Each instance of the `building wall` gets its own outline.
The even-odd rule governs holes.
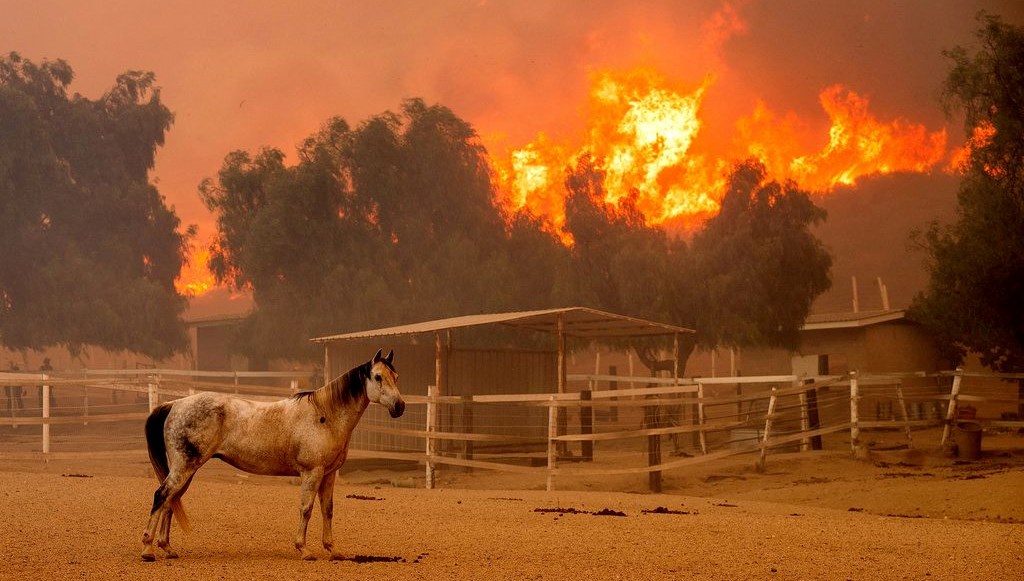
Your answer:
[[[543,393],[557,391],[557,356],[554,352],[513,350],[453,349],[446,361],[445,384],[440,387],[442,395],[458,396],[488,394]],[[435,347],[432,337],[417,337],[415,343],[406,336],[365,341],[341,341],[327,344],[331,376],[335,377],[369,360],[382,344],[387,344],[383,351],[394,349],[394,364],[399,376],[399,390],[406,395],[427,395],[427,386],[435,384]],[[463,431],[471,423],[475,432],[523,437],[544,437],[547,429],[547,409],[542,407],[527,408],[502,404],[474,404],[470,413],[464,405],[442,405],[439,409],[439,431]],[[423,430],[426,422],[424,406],[409,406],[401,419],[390,419],[383,408],[371,405],[353,436],[352,445],[357,449],[368,449],[402,451],[423,450],[423,438],[374,432],[364,427],[375,425],[400,429]]]

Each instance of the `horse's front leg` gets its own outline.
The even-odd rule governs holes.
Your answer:
[[[332,530],[333,514],[333,500],[334,488],[337,472],[333,471],[325,475],[320,485],[318,493],[323,523],[322,528],[322,539],[323,545],[332,560],[338,560],[343,558],[340,553],[335,553],[333,549],[333,534]]]
[[[317,494],[324,476],[324,471],[322,467],[318,467],[301,474],[301,485],[300,518],[298,530],[293,544],[304,560],[315,560],[317,556],[306,549],[306,534],[309,520]]]

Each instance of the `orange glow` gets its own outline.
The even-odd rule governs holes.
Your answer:
[[[899,119],[888,122],[878,120],[869,112],[869,100],[840,85],[834,85],[823,90],[818,99],[830,121],[827,142],[820,152],[802,153],[793,138],[795,118],[791,117],[780,125],[761,104],[751,118],[739,122],[740,139],[746,142],[746,154],[761,159],[774,179],[792,179],[805,189],[818,192],[826,192],[839,185],[853,185],[861,176],[899,172],[925,172],[936,166],[946,155],[946,130],[928,132],[924,126]]]
[[[208,266],[210,258],[210,251],[207,245],[194,245],[190,245],[186,263],[182,267],[178,277],[175,282],[175,287],[180,294],[191,297],[201,296],[217,287],[216,281]]]
[[[647,70],[624,73],[601,72],[593,77],[587,133],[575,143],[553,143],[543,135],[531,143],[493,158],[501,199],[512,211],[524,208],[547,219],[555,231],[560,233],[564,220],[564,170],[583,153],[590,152],[605,172],[606,201],[615,204],[635,190],[638,207],[650,223],[698,224],[717,211],[731,164],[751,156],[764,162],[771,180],[793,180],[803,189],[824,193],[839,185],[852,185],[862,176],[900,172],[923,172],[931,170],[947,156],[945,129],[930,133],[924,126],[901,119],[883,122],[870,113],[868,99],[838,84],[824,89],[818,98],[830,124],[827,134],[808,140],[806,122],[792,113],[779,117],[760,101],[749,116],[737,121],[733,150],[726,156],[701,151],[697,137],[705,127],[700,115],[701,105],[714,78],[708,77],[700,86],[682,91],[671,88],[664,79]],[[812,140],[825,145],[807,145]]]
[[[955,149],[951,155],[950,161],[947,167],[947,171],[954,172],[961,172],[965,170],[970,160],[970,156],[975,149],[983,147],[989,143],[995,135],[996,131],[995,127],[988,121],[982,121],[979,125],[974,127],[971,135],[963,146]]]

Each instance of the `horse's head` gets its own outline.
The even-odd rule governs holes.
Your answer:
[[[393,350],[386,356],[382,356],[382,350],[378,350],[371,362],[369,376],[366,382],[366,392],[370,402],[382,404],[387,408],[392,418],[398,418],[404,413],[405,403],[398,388],[398,375],[393,365]]]

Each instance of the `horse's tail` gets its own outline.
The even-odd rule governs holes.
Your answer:
[[[172,403],[165,403],[154,409],[148,417],[145,424],[145,433],[150,461],[158,480],[162,483],[168,475],[170,470],[168,464],[166,446],[163,429],[168,415],[172,407]],[[190,531],[190,524],[180,499],[177,495],[171,501],[171,511],[184,531]]]

